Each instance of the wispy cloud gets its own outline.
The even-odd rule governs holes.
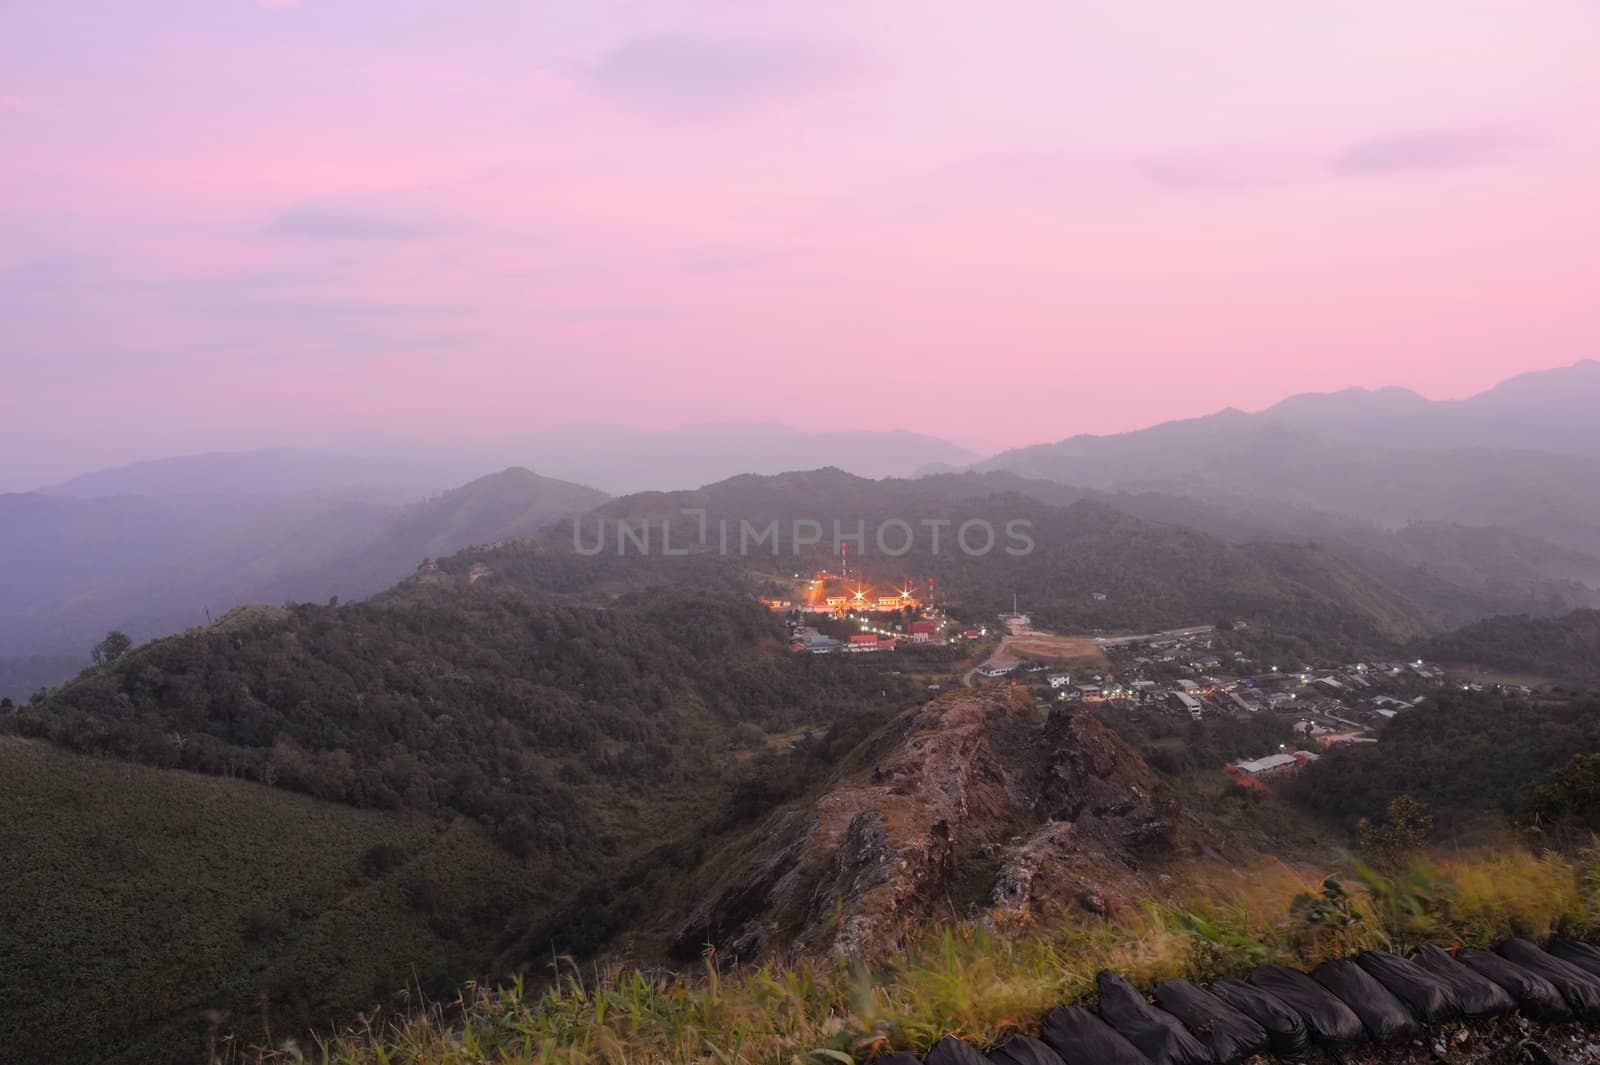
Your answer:
[[[609,306],[579,307],[549,312],[543,316],[555,321],[575,323],[618,323],[659,321],[674,317],[675,313],[671,308],[650,304],[622,304]]]
[[[591,89],[659,118],[700,119],[736,112],[760,102],[817,91],[851,76],[862,68],[862,59],[854,50],[834,43],[814,40],[736,40],[677,35],[638,37],[604,54],[590,76]]]
[[[1358,141],[1348,146],[1330,161],[1329,167],[1336,174],[1350,176],[1374,175],[1412,171],[1451,170],[1499,164],[1527,143],[1527,137],[1499,127],[1409,131]]]
[[[270,221],[269,230],[279,235],[329,241],[399,241],[423,239],[441,234],[452,228],[451,221],[427,210],[411,208],[353,207],[346,205],[313,202],[300,204],[281,211]]]
[[[1018,151],[979,154],[954,160],[932,169],[931,176],[937,179],[951,179],[955,181],[1029,185],[1054,185],[1081,178],[1094,171],[1096,164],[1082,158],[1048,152]]]
[[[1146,182],[1164,191],[1176,193],[1230,193],[1256,190],[1303,179],[1308,161],[1269,151],[1217,149],[1209,151],[1180,152],[1147,157],[1134,161],[1134,169]],[[1311,161],[1311,170],[1315,174],[1315,163]]]
[[[691,246],[682,250],[675,265],[691,273],[720,275],[745,273],[768,267],[782,256],[775,247],[736,243]]]

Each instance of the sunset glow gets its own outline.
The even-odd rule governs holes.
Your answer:
[[[1466,394],[1519,371],[1568,363],[1600,349],[1592,280],[1600,274],[1599,8],[1583,2],[1369,4],[1028,2],[985,8],[949,3],[718,4],[388,0],[163,0],[145,3],[13,0],[0,17],[0,490],[81,469],[184,451],[391,436],[443,438],[596,423],[660,426],[732,419],[930,432],[979,450],[1138,426],[1302,391],[1398,384],[1438,397]]]

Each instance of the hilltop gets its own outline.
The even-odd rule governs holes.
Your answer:
[[[1076,898],[1094,899],[1113,887],[1136,891],[1140,857],[1170,852],[1177,832],[1178,805],[1165,784],[1124,743],[1080,707],[1044,711],[1026,693],[959,691],[906,713],[854,752],[816,797],[772,816],[757,832],[710,859],[714,878],[699,877],[690,898],[703,899],[676,932],[675,954],[691,958],[710,944],[722,958],[748,963],[774,953],[872,959],[904,944],[940,910],[957,905],[1014,913],[1058,914]]]

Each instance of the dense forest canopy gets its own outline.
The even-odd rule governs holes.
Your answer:
[[[366,603],[240,611],[217,625],[151,643],[84,675],[45,700],[9,716],[8,728],[78,751],[254,780],[357,806],[455,812],[475,818],[516,854],[566,855],[568,868],[594,868],[597,856],[623,852],[638,835],[637,819],[669,821],[659,795],[706,798],[738,740],[734,728],[742,723],[774,731],[845,717],[865,703],[904,704],[906,683],[890,676],[862,685],[860,663],[783,653],[781,621],[748,597],[661,593],[611,608],[544,602],[502,586],[447,585]]]
[[[1484,619],[1421,643],[1418,651],[1430,658],[1517,673],[1589,683],[1600,682],[1600,610],[1584,609],[1558,617],[1501,616]]]
[[[665,579],[695,563],[726,573],[729,563],[752,575],[790,577],[793,572],[838,567],[833,523],[847,536],[865,530],[849,547],[855,573],[883,587],[933,578],[942,599],[979,618],[1010,609],[1013,594],[1041,626],[1071,631],[1134,630],[1211,620],[1220,615],[1256,619],[1316,641],[1333,654],[1366,654],[1494,612],[1504,600],[1442,579],[1419,567],[1386,559],[1375,568],[1313,542],[1237,543],[1174,524],[1134,516],[1098,498],[995,475],[949,475],[916,480],[873,481],[826,469],[769,477],[738,477],[691,492],[648,493],[615,500],[580,520],[581,542],[592,549],[606,525],[604,551],[582,561],[613,569],[632,561],[632,570]],[[619,549],[616,522],[653,523],[653,555],[642,559],[634,546]],[[985,523],[996,532],[992,550],[971,554],[955,544],[959,527],[968,520]],[[575,554],[571,522],[540,536],[540,551],[548,560]],[[671,521],[674,546],[689,546],[690,558],[663,557],[660,548],[662,522]],[[905,539],[895,522],[908,526],[917,536],[905,554],[889,554],[877,538],[881,527],[892,550]],[[743,529],[764,530],[776,522],[776,541],[742,542]],[[795,523],[810,521],[821,527],[821,543],[806,544]],[[1021,522],[1030,546],[1007,537],[1010,522]],[[934,552],[932,523],[943,523],[939,550]],[[723,521],[727,523],[727,550],[718,542]],[[703,546],[698,535],[702,520],[709,531]]]
[[[1575,755],[1600,752],[1600,698],[1516,698],[1488,693],[1445,691],[1396,716],[1381,729],[1378,742],[1333,750],[1299,776],[1290,793],[1316,811],[1352,824],[1359,817],[1378,818],[1391,800],[1410,793],[1432,810],[1442,825],[1484,813],[1515,815],[1522,811],[1527,789],[1567,763]]]
[[[123,1065],[207,1061],[207,1039],[272,1045],[291,1034],[329,1026],[417,985],[436,997],[452,996],[463,980],[490,975],[492,960],[529,915],[565,901],[528,875],[527,867],[466,819],[357,809],[255,784],[71,754],[38,742],[0,735],[0,853],[5,874],[0,903],[0,1060],[59,1065]]]

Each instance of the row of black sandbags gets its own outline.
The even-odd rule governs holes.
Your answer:
[[[1539,1021],[1600,1020],[1600,948],[1572,940],[1553,940],[1547,951],[1518,938],[1502,944],[1498,954],[1464,948],[1453,954],[1427,945],[1407,957],[1371,950],[1354,959],[1325,962],[1308,974],[1276,964],[1261,965],[1244,980],[1219,980],[1208,991],[1186,980],[1167,980],[1153,990],[1154,1005],[1119,975],[1105,970],[1098,975],[1099,1014],[1077,1006],[1061,1006],[1044,1017],[1038,1040],[1014,1032],[985,1055],[958,1037],[943,1038],[922,1060],[929,1065],[1227,1065],[1264,1050],[1291,1057],[1305,1052],[1312,1043],[1343,1045],[1404,1039],[1419,1036],[1423,1025],[1506,1014],[1518,1009]],[[880,1065],[918,1065],[912,1054],[894,1054],[877,1060]]]

